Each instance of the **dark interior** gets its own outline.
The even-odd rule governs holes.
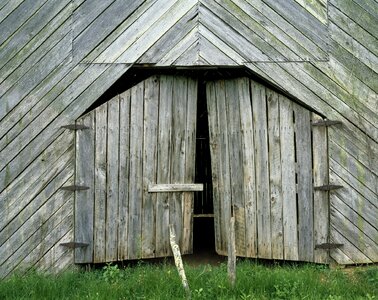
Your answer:
[[[206,98],[206,88],[204,80],[199,80],[198,89],[197,115],[196,148],[196,165],[195,182],[199,183],[203,183],[205,189],[201,192],[195,192],[194,199],[194,210],[193,233],[193,249],[194,253],[209,252],[215,252],[214,216],[212,190],[211,164],[208,120]]]

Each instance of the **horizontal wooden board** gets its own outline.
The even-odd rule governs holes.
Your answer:
[[[153,192],[178,192],[203,191],[203,188],[204,190],[203,184],[152,184],[148,186],[148,192],[152,193]]]

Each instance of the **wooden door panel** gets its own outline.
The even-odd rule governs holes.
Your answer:
[[[315,251],[315,244],[328,238],[327,227],[328,215],[324,196],[314,195],[313,182],[316,177],[316,182],[325,181],[325,174],[327,170],[327,163],[322,163],[313,170],[313,161],[327,160],[326,142],[327,138],[321,130],[312,134],[311,119],[319,117],[276,92],[261,84],[245,78],[230,80],[221,80],[207,83],[207,98],[211,152],[216,243],[216,249],[219,254],[227,255],[228,231],[228,223],[232,214],[235,218],[236,252],[237,256],[292,260],[325,262],[328,256]],[[313,139],[323,144],[314,146]],[[322,200],[322,205],[313,201],[318,199]]]
[[[159,183],[163,184],[180,183],[194,183],[197,86],[196,81],[183,77],[163,76],[156,76],[147,79],[95,109],[77,121],[91,127],[86,131],[77,132],[78,148],[76,161],[77,167],[77,182],[91,181],[90,191],[77,193],[76,200],[75,232],[77,237],[90,245],[85,249],[77,249],[76,262],[102,262],[131,259],[167,256],[171,254],[169,243],[169,223],[174,224],[179,244],[183,254],[192,253],[192,234],[193,192],[152,193],[148,191],[149,185]]]

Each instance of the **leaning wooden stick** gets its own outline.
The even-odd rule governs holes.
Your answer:
[[[234,217],[231,217],[230,222],[229,232],[228,243],[228,274],[230,282],[232,287],[234,287],[236,278],[236,259],[235,238],[235,222]]]
[[[179,247],[176,242],[176,236],[174,228],[172,224],[169,225],[170,235],[170,243],[174,258],[175,264],[177,268],[180,278],[181,276],[182,284],[186,292],[188,298],[190,298],[190,291],[183,264]]]

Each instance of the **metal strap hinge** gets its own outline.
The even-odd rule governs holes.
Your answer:
[[[345,244],[331,243],[322,243],[324,244],[319,244],[315,245],[315,249],[322,249],[327,250],[336,249],[341,247]]]
[[[322,186],[318,186],[314,187],[314,190],[327,191],[329,191],[339,189],[344,187],[340,185],[324,185]]]
[[[81,130],[90,129],[90,127],[84,125],[76,124],[69,124],[67,125],[61,126],[61,128],[72,130]]]
[[[319,120],[321,121],[314,122],[313,121],[312,126],[326,126],[326,127],[334,125],[339,125],[343,123],[341,121],[331,120]]]
[[[64,186],[60,188],[61,190],[72,191],[78,191],[87,190],[90,188],[87,186],[71,185],[69,186]]]
[[[59,245],[66,247],[74,249],[75,248],[87,247],[89,245],[88,243],[74,242],[64,242],[66,243],[62,243]]]

